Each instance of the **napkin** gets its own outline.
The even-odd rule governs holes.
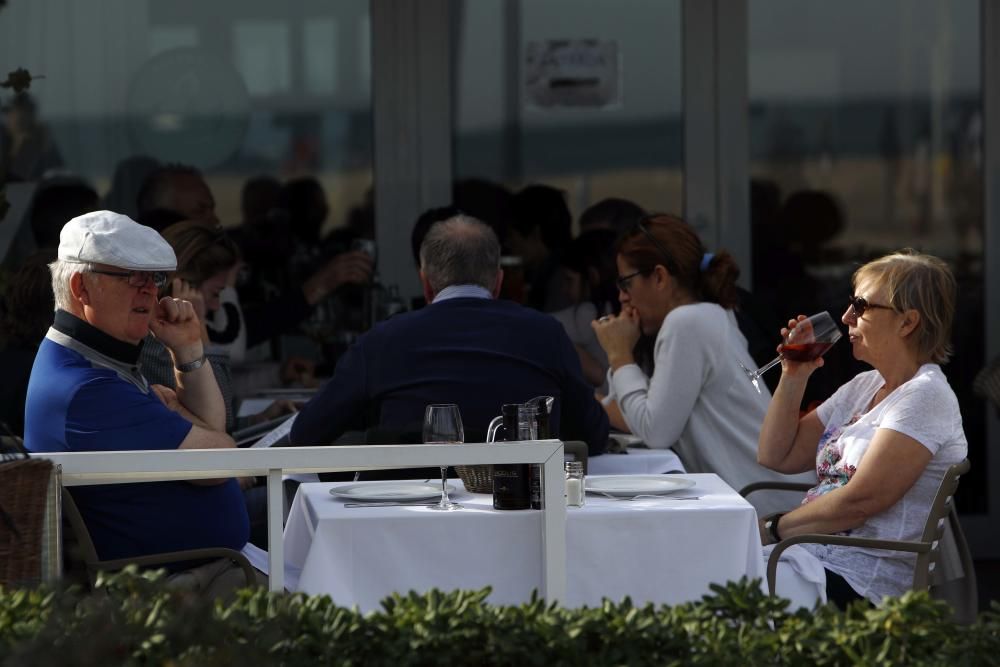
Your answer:
[[[254,568],[268,576],[269,570],[270,565],[268,552],[249,542],[240,550]],[[301,576],[302,569],[294,566],[286,561],[284,565],[285,573],[285,590],[290,591],[296,590]]]

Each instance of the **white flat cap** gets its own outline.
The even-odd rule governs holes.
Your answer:
[[[57,259],[72,262],[105,264],[129,270],[144,271],[174,271],[176,267],[176,256],[172,248],[160,234],[151,228],[138,224],[126,215],[104,210],[88,213],[72,219],[61,229]]]

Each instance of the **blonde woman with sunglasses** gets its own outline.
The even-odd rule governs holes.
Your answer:
[[[798,508],[769,521],[761,530],[765,544],[804,533],[842,534],[875,539],[918,540],[945,470],[967,457],[967,446],[957,399],[940,367],[951,357],[950,337],[956,298],[956,282],[947,264],[935,257],[904,250],[865,264],[853,275],[854,292],[842,317],[855,358],[874,367],[848,381],[814,411],[800,417],[798,407],[811,374],[823,365],[823,358],[807,362],[782,361],[782,375],[761,430],[758,460],[773,470],[789,473],[815,469],[820,480]],[[912,583],[914,556],[903,552],[869,551],[854,547],[797,545],[822,566],[827,596],[839,605],[861,597],[877,604],[885,595],[901,595]],[[790,320],[783,334],[799,324],[801,317]],[[779,563],[778,591],[781,595],[782,567]]]

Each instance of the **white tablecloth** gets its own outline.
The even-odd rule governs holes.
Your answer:
[[[588,474],[592,475],[627,474],[658,474],[672,472],[685,472],[684,467],[676,453],[670,449],[653,449],[629,448],[626,454],[607,453],[588,459]]]
[[[541,511],[493,511],[491,495],[467,493],[459,480],[450,481],[459,489],[452,497],[465,506],[464,510],[444,513],[421,507],[348,508],[328,493],[332,483],[302,484],[294,501],[285,530],[286,559],[292,568],[302,568],[299,580],[288,584],[293,590],[330,594],[339,605],[357,605],[364,611],[375,609],[382,598],[395,591],[493,587],[490,601],[500,604],[524,603],[541,581]],[[737,579],[742,576],[763,577],[764,567],[754,508],[714,474],[693,474],[696,485],[682,494],[700,496],[699,500],[644,499],[627,501],[588,496],[586,507],[567,509],[567,606],[598,605],[602,597],[618,600],[629,594],[635,602],[675,603],[698,599],[709,592],[708,583]]]

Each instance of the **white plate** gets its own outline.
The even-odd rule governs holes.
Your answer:
[[[637,495],[664,495],[695,486],[695,481],[679,477],[666,475],[611,475],[613,476],[592,477],[586,479],[586,488],[588,492],[619,497],[629,497]]]
[[[330,494],[336,497],[356,501],[413,501],[434,499],[440,497],[441,491],[440,482],[434,483],[414,481],[382,481],[357,484],[338,485],[329,490]],[[455,492],[455,487],[447,484],[449,494]]]

